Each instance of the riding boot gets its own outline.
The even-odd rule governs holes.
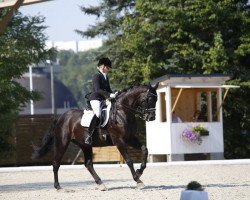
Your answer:
[[[85,140],[85,144],[89,145],[90,147],[92,144],[92,136],[96,127],[99,126],[100,120],[95,114],[94,117],[93,117],[89,127],[88,130],[88,132]]]

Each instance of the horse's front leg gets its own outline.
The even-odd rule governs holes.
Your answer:
[[[140,169],[138,169],[136,170],[136,174],[140,177],[143,173],[144,169],[145,170],[147,162],[148,154],[148,150],[145,145],[142,145],[140,141],[139,141],[137,137],[133,137],[129,142],[129,143],[132,147],[136,149],[141,150],[142,154],[142,159]]]
[[[144,185],[142,181],[140,179],[140,175],[137,173],[135,171],[132,159],[129,156],[127,150],[127,148],[124,142],[118,142],[116,145],[119,151],[123,157],[126,163],[130,169],[130,170],[132,174],[133,179],[136,181],[137,185],[137,187],[141,188],[145,186]]]
[[[143,174],[143,170],[144,171],[146,167],[148,154],[148,150],[145,145],[143,145],[141,146],[142,156],[142,161],[140,169],[138,169],[137,168],[136,173],[139,177]]]
[[[106,186],[105,186],[100,178],[97,174],[95,170],[94,169],[92,159],[93,156],[92,147],[87,147],[89,148],[82,148],[84,155],[85,162],[85,166],[88,170],[94,179],[97,184],[98,184],[99,190],[104,191],[108,190],[107,189]]]

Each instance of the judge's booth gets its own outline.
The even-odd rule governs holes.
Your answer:
[[[149,162],[185,160],[185,155],[200,154],[204,154],[209,155],[209,159],[223,159],[224,150],[223,129],[223,111],[222,106],[230,88],[236,88],[239,86],[229,85],[225,85],[225,81],[229,80],[230,76],[220,75],[189,75],[166,75],[152,81],[153,84],[159,82],[159,86],[157,90],[158,100],[156,104],[156,118],[154,121],[146,122],[146,138],[149,155]]]

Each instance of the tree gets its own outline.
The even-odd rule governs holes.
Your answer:
[[[27,66],[36,64],[47,59],[54,59],[55,55],[55,51],[52,49],[46,50],[45,42],[46,36],[42,33],[46,27],[42,25],[44,18],[40,16],[32,17],[28,17],[24,16],[20,13],[16,13],[12,20],[9,23],[4,32],[0,33],[0,94],[1,98],[0,105],[0,152],[6,151],[11,149],[11,146],[9,142],[9,138],[10,134],[9,130],[21,107],[31,99],[38,100],[41,96],[36,92],[30,92],[20,85],[16,80],[22,76],[28,70]],[[4,12],[0,12],[0,19],[3,13]]]
[[[229,83],[233,84],[240,85],[240,89],[232,90],[228,96],[223,107],[224,109],[224,119],[223,123],[224,129],[224,135],[225,157],[229,159],[242,158],[249,158],[250,152],[250,110],[249,106],[250,96],[250,81],[244,82],[238,80],[234,80]]]
[[[232,73],[237,76],[249,61],[248,57],[249,51],[249,8],[246,1],[237,1],[227,0],[221,1],[211,0],[204,2],[200,0],[182,1],[176,0],[164,1],[166,0],[156,1],[143,0],[131,1],[123,1],[103,0],[99,6],[81,9],[87,14],[93,14],[103,19],[103,21],[91,27],[86,32],[80,32],[83,36],[92,37],[100,35],[105,35],[107,39],[105,45],[108,45],[106,55],[112,55],[114,61],[117,67],[117,72],[113,74],[117,80],[125,84],[141,81],[145,82],[164,73],[210,73],[214,72],[221,73]],[[130,75],[124,81],[124,74]],[[244,66],[238,61],[245,60]],[[235,67],[236,64],[240,64],[241,66]]]

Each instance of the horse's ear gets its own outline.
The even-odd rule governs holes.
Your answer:
[[[153,88],[156,90],[158,88],[159,84],[159,82],[157,82],[155,86]]]

